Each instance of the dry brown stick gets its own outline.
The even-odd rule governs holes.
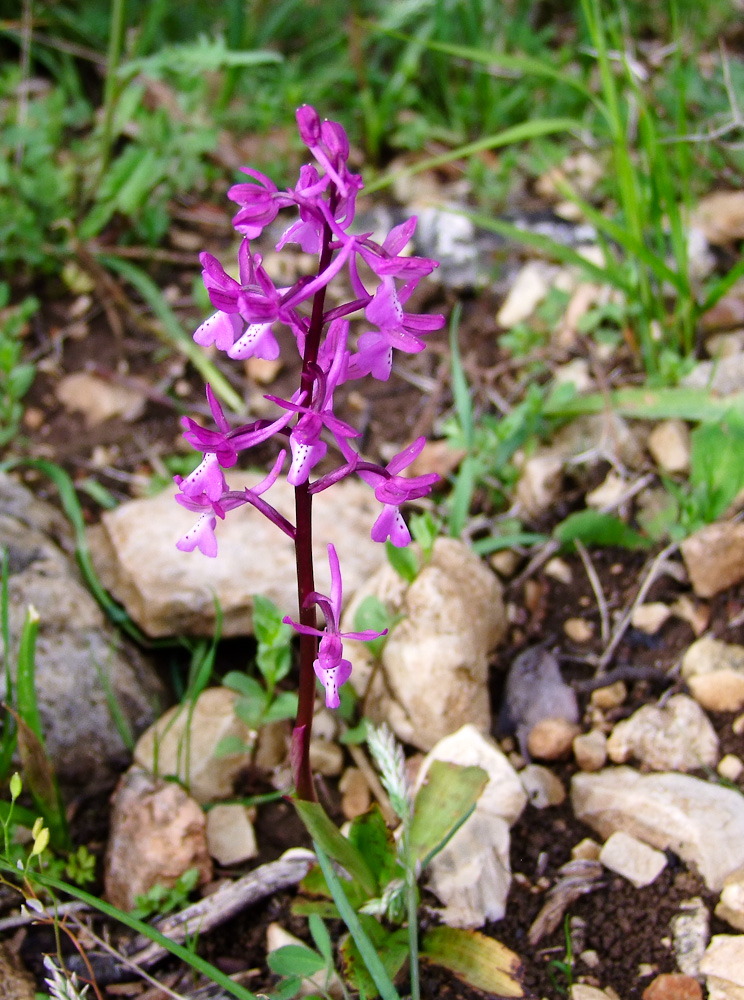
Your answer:
[[[276,861],[261,866],[235,881],[223,885],[210,895],[162,921],[157,927],[158,931],[176,942],[182,942],[190,935],[203,934],[222,924],[255,902],[283,889],[296,884],[304,878],[314,860],[313,852],[294,850],[290,857],[284,856]],[[144,936],[140,936],[131,944],[127,957],[131,963],[145,967],[153,964],[168,954],[166,948],[154,942],[149,942]]]
[[[631,621],[635,609],[642,604],[650,589],[657,578],[660,570],[667,558],[675,552],[679,547],[677,542],[673,542],[662,550],[653,560],[646,576],[639,588],[636,596],[617,625],[611,640],[600,657],[596,671],[597,675],[603,674],[607,665],[611,660]]]
[[[609,636],[609,617],[606,599],[597,573],[586,548],[577,537],[574,542],[585,569],[588,578],[597,602],[600,616],[601,637],[602,643],[607,643]]]

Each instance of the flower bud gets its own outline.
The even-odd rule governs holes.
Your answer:
[[[308,105],[304,105],[296,110],[296,119],[301,139],[306,146],[311,147],[316,146],[320,143],[321,131],[320,120],[316,110],[312,107]]]
[[[15,771],[10,781],[10,790],[11,798],[14,802],[20,795],[22,790],[22,780],[19,773]]]

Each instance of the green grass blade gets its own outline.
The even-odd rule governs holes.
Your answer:
[[[466,376],[463,368],[459,342],[459,327],[462,311],[462,303],[458,302],[452,312],[449,331],[449,340],[451,363],[451,383],[456,412],[464,438],[466,449],[471,450],[473,443],[475,430],[474,426],[472,401]]]
[[[70,844],[65,808],[53,766],[46,751],[37,699],[35,665],[35,649],[39,626],[39,616],[35,608],[29,606],[20,639],[17,668],[16,693],[17,722],[19,751],[25,776],[36,807],[40,810],[49,829],[53,844],[59,848],[68,848]]]
[[[35,646],[39,628],[39,615],[35,608],[29,606],[23,628],[19,648],[17,670],[16,693],[16,704],[20,716],[39,741],[44,741],[36,694],[35,667]]]
[[[624,226],[605,216],[568,185],[561,185],[562,192],[579,208],[586,219],[602,232],[621,246],[626,252],[646,265],[660,282],[668,282],[682,294],[689,294],[689,283],[685,280],[686,276],[669,268],[665,261],[640,241]]]
[[[584,273],[598,282],[611,284],[623,291],[630,292],[631,288],[627,280],[616,267],[602,267],[585,258],[575,250],[543,234],[522,229],[515,224],[470,212],[463,212],[463,214],[477,226],[487,231],[493,232],[505,238],[531,247],[547,257],[555,259],[561,263],[582,269]]]
[[[3,646],[3,668],[5,672],[5,704],[9,706],[13,704],[13,685],[10,668],[10,642],[8,582],[9,572],[9,560],[7,548],[3,546],[0,572],[2,577],[0,581],[0,624]],[[10,770],[11,763],[17,740],[17,735],[14,719],[10,713],[5,713],[2,728],[2,738],[0,742],[0,781],[5,781]]]
[[[187,357],[205,381],[209,382],[215,393],[235,412],[240,413],[245,409],[244,402],[221,373],[207,357],[203,351],[184,330],[180,322],[156,284],[143,270],[126,260],[104,254],[98,254],[97,259],[111,270],[117,273],[133,286],[150,308],[163,327],[163,340],[171,347]]]
[[[595,393],[567,398],[558,396],[545,399],[543,412],[546,417],[570,418],[586,414],[608,411],[630,418],[650,420],[671,419],[675,418],[695,422],[720,422],[729,414],[734,414],[744,419],[744,392],[721,398],[714,397],[707,389],[686,388],[681,386],[652,389],[630,387],[605,394]]]
[[[340,915],[351,935],[383,1000],[401,1000],[400,996],[388,975],[373,945],[362,927],[358,917],[346,896],[342,885],[332,866],[328,857],[318,844],[314,842],[314,849],[320,866]]]
[[[400,179],[432,169],[456,160],[464,159],[484,151],[534,139],[553,134],[580,132],[585,125],[580,119],[558,117],[557,118],[535,119],[505,129],[498,133],[461,146],[442,154],[422,160],[412,165],[385,175],[365,185],[365,193],[368,194],[388,187]]]
[[[592,104],[601,108],[599,100],[582,81],[555,67],[549,62],[533,57],[507,54],[479,48],[426,39],[423,44],[427,49],[491,69],[498,69],[515,74],[530,75],[545,78],[574,88]],[[384,34],[399,41],[412,41],[408,35],[385,27],[369,20],[365,25],[369,30]]]
[[[148,924],[133,917],[101,899],[85,891],[60,880],[41,873],[32,872],[28,874],[29,880],[64,893],[113,919],[164,948],[171,954],[180,959],[238,1000],[257,1000],[256,995],[233,981],[230,977],[186,947],[177,943],[164,935]],[[0,870],[17,876],[16,868],[0,858]]]
[[[91,658],[104,694],[109,711],[117,731],[125,747],[133,754],[136,742],[131,726],[122,709],[112,685],[107,671],[91,653]]]
[[[713,307],[724,295],[728,293],[744,274],[744,259],[742,259],[726,274],[709,284],[706,289],[703,301],[696,307],[695,314],[696,318],[700,316]]]

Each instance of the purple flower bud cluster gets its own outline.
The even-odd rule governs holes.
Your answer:
[[[258,509],[298,544],[298,529],[264,498],[284,468],[288,450],[283,446],[269,474],[253,487],[230,491],[222,471],[236,465],[238,454],[277,435],[289,440],[288,483],[312,496],[354,473],[371,486],[382,509],[370,532],[374,540],[404,547],[411,539],[400,509],[405,502],[425,496],[439,477],[433,474],[408,477],[401,474],[424,448],[424,437],[417,439],[384,466],[363,460],[352,443],[360,433],[334,414],[334,395],[339,385],[368,376],[383,381],[390,377],[394,348],[409,354],[424,350],[423,335],[443,327],[445,317],[410,314],[403,309],[421,279],[437,266],[435,261],[402,253],[415,231],[415,217],[394,228],[381,244],[372,240],[370,233],[350,234],[361,177],[348,171],[349,141],[340,124],[321,120],[314,109],[305,105],[296,112],[300,136],[316,162],[302,167],[296,187],[281,191],[260,171],[243,168],[248,180],[231,187],[227,196],[240,207],[232,223],[243,238],[238,253],[238,279],[231,277],[215,257],[206,252],[200,254],[204,284],[216,311],[197,328],[193,339],[202,346],[213,345],[233,359],[276,359],[281,351],[275,333],[281,325],[292,332],[302,364],[301,384],[289,400],[266,395],[277,407],[277,416],[232,428],[209,386],[206,394],[216,427],[204,428],[190,418],[182,418],[186,440],[205,457],[189,477],[176,477],[179,504],[200,514],[194,526],[177,542],[179,549],[217,555],[216,524],[229,511],[249,503]],[[335,550],[328,546],[333,588],[329,599],[313,592],[302,595],[301,607],[319,606],[327,621],[323,633],[306,624],[293,624],[302,633],[322,636],[315,671],[326,686],[328,705],[338,705],[338,687],[347,679],[350,668],[343,658],[338,624],[341,596],[341,577]],[[300,214],[279,239],[277,250],[292,242],[320,259],[316,274],[302,277],[289,287],[276,287],[251,244],[284,208],[294,208]],[[328,311],[324,309],[326,287],[344,271],[354,297]],[[343,459],[334,471],[311,481],[312,471],[327,454],[329,440]],[[367,325],[351,346],[348,315],[363,312]]]

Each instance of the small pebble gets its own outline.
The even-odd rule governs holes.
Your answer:
[[[503,550],[503,551],[492,554],[489,559],[490,566],[501,576],[507,578],[513,576],[519,564],[519,557],[513,550]]]
[[[519,772],[519,777],[531,804],[537,809],[541,809],[562,804],[566,797],[566,791],[559,777],[547,768],[536,764],[529,764]]]
[[[719,762],[717,768],[718,774],[722,777],[730,781],[735,782],[739,779],[744,771],[744,763],[740,758],[733,754],[726,754]]]
[[[570,585],[573,580],[573,574],[570,566],[562,558],[554,557],[545,564],[544,571],[545,575],[565,585]]]
[[[561,718],[548,718],[540,721],[530,731],[527,742],[527,747],[531,756],[538,759],[551,761],[565,758],[570,754],[574,737],[580,732],[578,726]]]
[[[577,643],[583,643],[587,642],[593,637],[594,631],[592,624],[581,618],[569,618],[564,623],[564,631],[568,638]]]
[[[735,735],[739,736],[744,734],[744,715],[740,715],[733,721],[732,726],[732,731]]]
[[[605,687],[599,688],[593,691],[590,697],[590,701],[593,706],[604,711],[618,707],[623,704],[627,696],[627,687],[623,681],[617,681],[612,684]]]
[[[644,990],[642,996],[643,1000],[702,1000],[703,994],[701,985],[695,978],[679,973],[664,973],[656,977]]]
[[[665,604],[661,602],[653,602],[640,605],[633,610],[631,621],[632,626],[647,635],[655,635],[663,626],[671,616],[671,609]]]
[[[573,750],[576,761],[581,770],[587,772],[592,772],[600,770],[606,762],[607,756],[607,737],[603,732],[597,729],[593,729],[589,733],[577,735],[573,741]]]
[[[605,867],[627,879],[638,889],[651,884],[665,868],[667,864],[666,854],[621,831],[616,831],[607,840],[602,848],[599,859]]]
[[[572,848],[571,855],[572,859],[577,860],[585,860],[594,861],[598,860],[601,852],[601,845],[591,838],[586,837]]]

